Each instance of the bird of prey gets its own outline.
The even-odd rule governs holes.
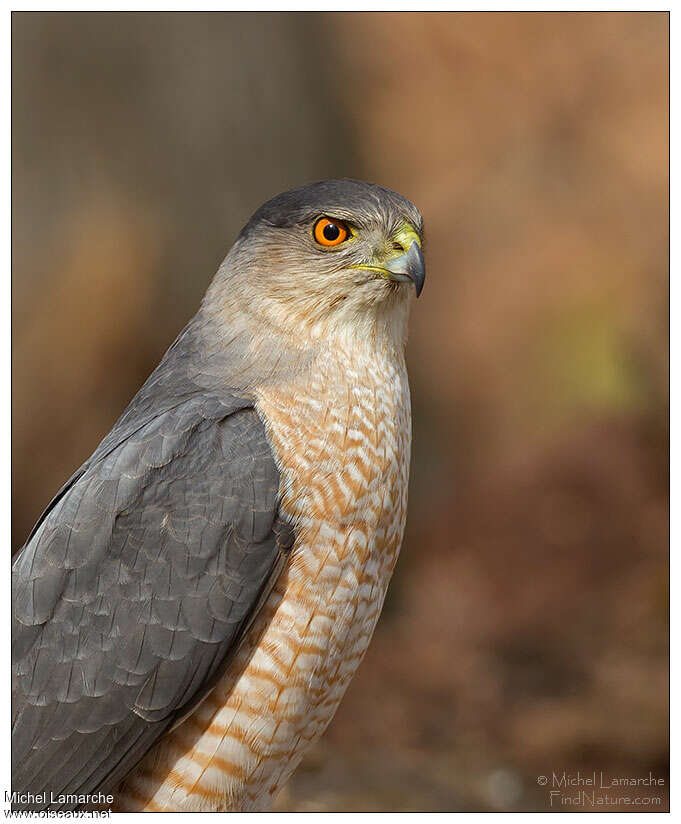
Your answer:
[[[197,312],[106,437],[48,505],[13,564],[13,670],[12,797],[16,809],[74,809],[100,803],[112,793],[114,809],[154,811],[266,811],[306,751],[327,727],[370,642],[402,541],[406,515],[411,433],[410,400],[404,353],[409,307],[425,283],[421,215],[411,202],[393,191],[358,180],[322,181],[278,195],[254,213],[222,263]]]

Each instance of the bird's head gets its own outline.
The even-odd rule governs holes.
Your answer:
[[[244,228],[220,270],[217,282],[230,294],[232,306],[236,303],[253,317],[292,334],[304,334],[321,339],[340,329],[351,328],[360,334],[381,328],[393,335],[404,337],[409,305],[421,292],[426,277],[422,247],[423,218],[413,204],[401,195],[377,185],[351,180],[330,180],[315,183],[278,195],[258,209]]]

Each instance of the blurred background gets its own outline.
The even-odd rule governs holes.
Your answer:
[[[191,315],[241,226],[260,203],[282,190],[325,177],[357,176],[396,189],[415,201],[425,217],[428,282],[413,312],[408,355],[415,422],[408,534],[375,639],[332,725],[277,801],[281,810],[543,810],[550,804],[538,775],[599,771],[609,776],[668,776],[668,15],[660,13],[606,14],[277,14],[15,13],[13,17],[13,551],[20,547],[50,496],[95,447]]]

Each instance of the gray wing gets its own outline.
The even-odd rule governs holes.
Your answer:
[[[280,571],[284,557],[293,542],[292,529],[278,517],[279,473],[261,422],[253,408],[225,404],[219,399],[193,396],[137,426],[128,426],[122,439],[110,438],[56,496],[13,565],[13,679],[12,789],[19,792],[88,793],[115,787],[176,719],[186,713],[215,683]],[[30,803],[16,807],[41,808]]]

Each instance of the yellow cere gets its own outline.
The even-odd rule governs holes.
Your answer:
[[[390,261],[402,256],[410,249],[414,242],[421,248],[421,238],[414,228],[409,222],[405,221],[392,239],[396,244],[400,244],[401,248],[396,248],[381,261],[369,264],[352,264],[349,268],[375,272],[385,279],[389,280],[393,279],[391,275],[382,264],[386,264]]]
[[[411,224],[405,221],[399,231],[393,238],[395,242],[400,244],[405,252],[409,250],[409,249],[414,241],[420,248],[421,244],[421,238]],[[404,251],[395,249],[396,254],[390,257],[396,257],[402,254]]]

